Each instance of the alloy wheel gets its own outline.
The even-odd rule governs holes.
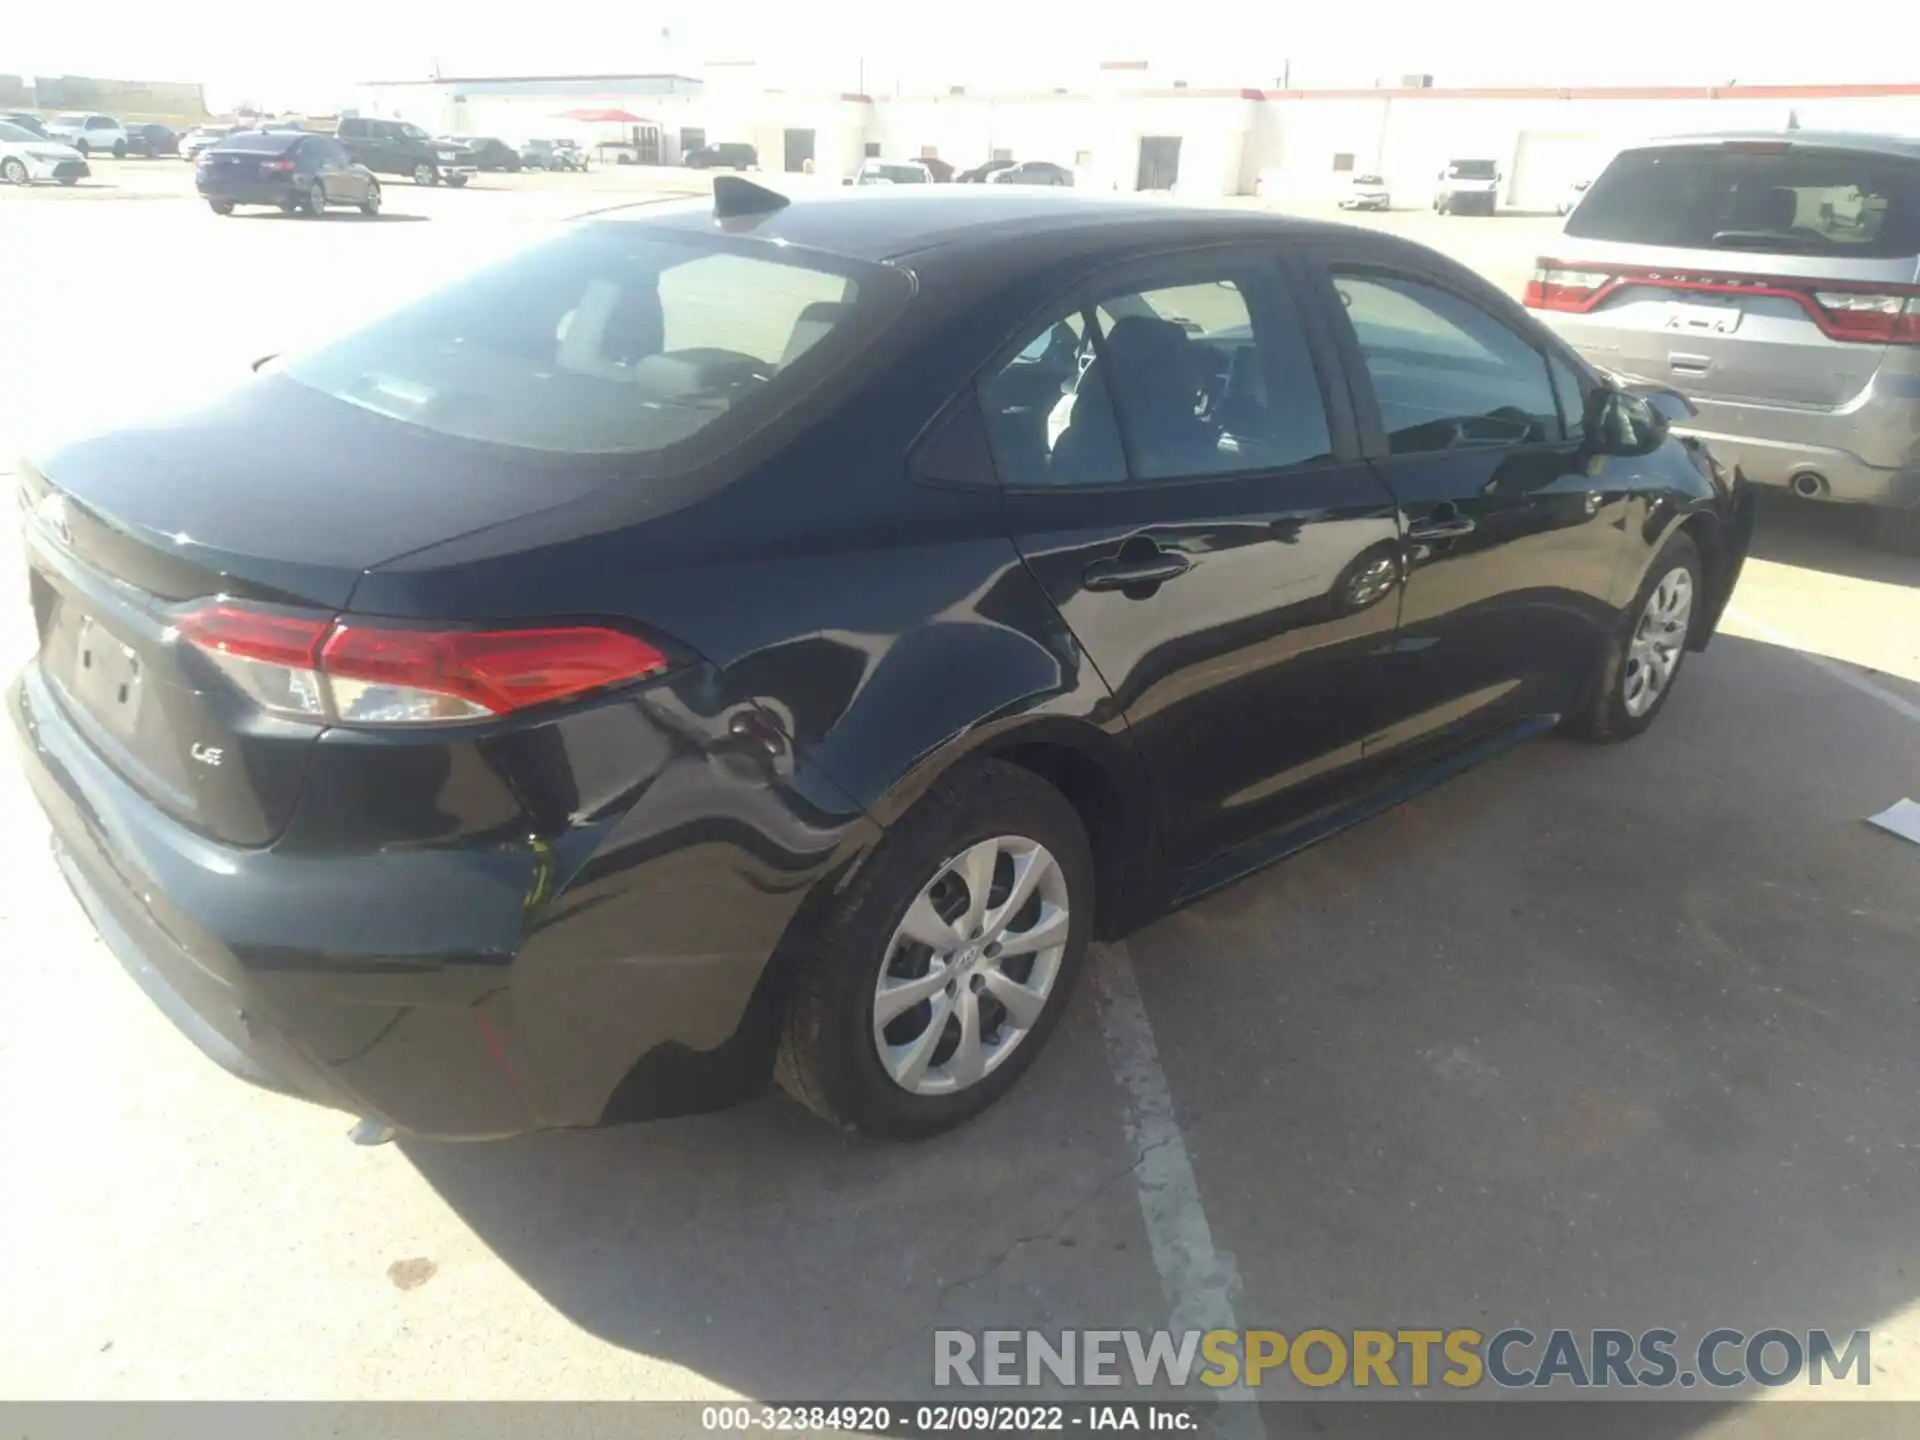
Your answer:
[[[430,186],[438,183],[438,173],[435,167],[429,164],[421,163],[414,168],[413,177],[415,185]]]
[[[319,181],[314,181],[309,190],[307,200],[307,208],[311,216],[319,217],[324,214],[327,203],[324,187]]]
[[[16,157],[8,157],[0,167],[0,176],[9,184],[18,186],[28,184],[29,174],[24,162]]]
[[[1636,719],[1646,714],[1664,692],[1678,666],[1689,628],[1695,583],[1687,567],[1675,567],[1652,590],[1629,645],[1623,684],[1623,703],[1628,715]]]
[[[1059,974],[1071,928],[1066,876],[1053,855],[1039,841],[1006,834],[978,842],[945,862],[914,899],[885,949],[871,1009],[873,1041],[883,1068],[899,1087],[919,1096],[953,1094],[975,1085],[1004,1063],[1040,1020]]]

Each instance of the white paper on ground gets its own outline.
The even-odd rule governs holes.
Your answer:
[[[1920,843],[1920,804],[1911,799],[1903,798],[1885,811],[1867,818],[1870,823],[1916,843]]]

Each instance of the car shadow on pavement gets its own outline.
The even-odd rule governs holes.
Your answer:
[[[284,212],[275,210],[237,211],[225,218],[252,221],[315,223],[316,222],[368,225],[418,222],[427,220],[432,217],[408,213],[383,211],[374,215],[366,215],[343,208],[328,211],[317,218],[302,212]]]
[[[1690,663],[1656,730],[1626,746],[1537,741],[1140,932],[1128,944],[1217,1248],[1230,1258],[1239,1324],[1280,1329],[1380,1327],[1678,1330],[1677,1356],[1712,1328],[1874,1331],[1875,1383],[1920,1389],[1910,1337],[1885,1328],[1920,1297],[1920,1132],[1913,854],[1860,819],[1917,783],[1910,721],[1777,646],[1726,636]],[[710,1117],[465,1147],[403,1140],[404,1153],[462,1220],[543,1299],[589,1332],[755,1398],[873,1399],[928,1393],[933,1327],[1158,1327],[1170,1321],[1142,1225],[1091,986],[1082,986],[1051,1049],[1001,1105],[958,1133],[917,1146],[877,1145],[827,1129],[779,1097]],[[1479,1407],[1397,1429],[1394,1408],[1316,1402],[1267,1411],[1268,1434],[1762,1436],[1827,1433],[1805,1406],[1728,1406],[1704,1385],[1611,1421],[1602,1412],[1491,1417]],[[1821,765],[1806,763],[1806,736],[1821,736]]]
[[[1807,501],[1785,493],[1764,488],[1756,490],[1758,507],[1755,532],[1750,553],[1752,558],[1859,579],[1920,588],[1920,555],[1900,554],[1877,543],[1873,532],[1878,518],[1870,507]]]
[[[483,1145],[399,1141],[406,1156],[460,1218],[541,1297],[577,1325],[613,1344],[688,1368],[708,1382],[760,1399],[889,1398],[928,1394],[934,1326],[981,1327],[1034,1312],[1033,1286],[1050,1296],[1039,1307],[1058,1325],[1162,1325],[1165,1303],[1142,1237],[1132,1167],[1105,1061],[1090,984],[1082,986],[1048,1049],[1003,1102],[961,1131],[916,1145],[881,1144],[830,1128],[778,1092],[722,1113],[591,1131],[551,1132]]]

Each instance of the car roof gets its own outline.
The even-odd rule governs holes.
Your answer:
[[[1752,143],[1780,143],[1807,149],[1844,149],[1920,159],[1920,138],[1896,134],[1831,130],[1758,129],[1734,131],[1689,133],[1657,137],[1626,148],[1643,149],[1673,146]]]
[[[213,149],[241,153],[283,153],[309,137],[306,131],[238,131],[222,139]]]
[[[783,208],[727,222],[758,237],[880,263],[937,250],[954,255],[1018,244],[1024,238],[1084,236],[1087,251],[1108,249],[1120,230],[1129,244],[1153,238],[1174,243],[1201,243],[1277,233],[1375,233],[1337,224],[1284,216],[1267,211],[1193,207],[1142,196],[1027,187],[851,187],[793,198]],[[683,230],[707,230],[714,224],[711,201],[639,202],[594,213],[592,219],[655,224]]]

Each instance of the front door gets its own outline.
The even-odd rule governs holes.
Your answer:
[[[1449,267],[1427,268],[1398,251],[1374,264],[1345,247],[1325,250],[1321,284],[1352,374],[1364,443],[1405,517],[1405,574],[1387,725],[1369,742],[1372,752],[1400,751],[1409,763],[1504,726],[1566,713],[1581,702],[1618,617],[1612,589],[1624,548],[1628,479],[1605,469],[1582,443],[1580,375],[1512,304]]]
[[[1153,780],[1169,862],[1183,869],[1325,806],[1360,765],[1360,739],[1380,722],[1394,626],[1399,536],[1392,496],[1357,452],[1350,411],[1316,366],[1304,322],[1272,254],[1211,252],[1140,261],[1089,284],[1029,333],[981,387],[1015,544],[1118,701]]]

